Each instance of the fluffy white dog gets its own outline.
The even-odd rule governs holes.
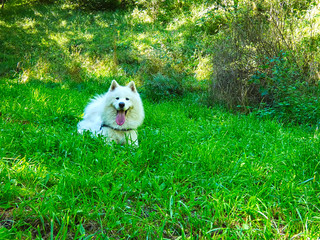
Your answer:
[[[113,80],[109,89],[105,94],[99,95],[92,99],[85,109],[83,120],[78,123],[78,132],[81,133],[86,130],[90,131],[96,136],[100,134],[104,135],[108,141],[115,141],[116,143],[123,144],[129,143],[130,144],[138,145],[137,132],[137,128],[143,123],[144,117],[144,111],[142,101],[133,81],[126,86],[121,86],[114,80]]]

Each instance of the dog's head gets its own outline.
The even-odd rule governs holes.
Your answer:
[[[140,98],[140,97],[136,89],[134,81],[130,82],[127,86],[121,86],[114,80],[113,80],[109,89],[108,93],[111,101],[110,102],[116,112],[116,116],[115,120],[117,125],[120,126],[124,125],[126,121],[130,120],[130,114],[135,111],[135,108],[139,108],[142,104]]]

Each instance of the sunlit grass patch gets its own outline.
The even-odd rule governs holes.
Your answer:
[[[110,237],[133,237],[172,238],[176,236],[203,237],[209,238],[220,237],[258,238],[265,236],[277,238],[282,236],[291,237],[297,234],[313,237],[319,232],[318,203],[319,139],[314,137],[315,133],[309,129],[285,127],[274,121],[260,121],[253,116],[232,115],[221,108],[208,108],[193,101],[195,96],[157,103],[143,99],[147,118],[139,131],[140,148],[136,149],[129,146],[106,145],[102,138],[93,138],[88,134],[82,135],[76,134],[76,126],[88,101],[93,95],[107,90],[109,84],[88,83],[49,83],[31,81],[24,84],[11,80],[1,82],[1,87],[6,91],[1,95],[0,118],[0,176],[3,214],[0,221],[7,223],[14,221],[5,232],[30,239],[42,236],[69,236],[76,239],[81,236]]]
[[[132,12],[131,17],[132,15],[132,21],[134,21],[136,23],[153,23],[154,21],[154,19],[151,15],[150,17],[150,12],[146,10],[140,10],[137,8],[135,8]]]
[[[30,18],[22,18],[20,22],[16,22],[15,24],[25,30],[30,33],[36,33],[35,28],[36,21],[34,19]]]
[[[195,74],[195,78],[199,81],[204,80],[209,80],[211,77],[212,71],[211,69],[213,68],[210,56],[201,56],[200,54],[198,62],[199,61],[197,68],[196,66]]]
[[[32,17],[7,14],[5,24],[2,38],[7,39],[4,43],[8,52],[2,57],[7,61],[11,61],[11,65],[4,65],[0,71],[8,76],[14,74],[16,66],[20,61],[22,67],[20,73],[23,83],[37,78],[46,81],[60,81],[71,80],[77,82],[87,81],[89,79],[99,79],[104,75],[125,76],[140,82],[144,82],[145,78],[159,73],[168,75],[185,72],[192,78],[196,70],[192,65],[192,57],[195,46],[189,44],[182,36],[187,29],[174,30],[164,29],[160,21],[150,22],[139,16],[148,12],[137,8],[131,13],[125,12],[86,14],[71,8],[66,9],[63,5],[56,4],[51,6],[40,6],[35,5],[25,11]],[[5,36],[12,28],[16,29],[9,39]],[[184,55],[182,49],[186,47],[191,51]],[[3,9],[10,12],[10,7]]]

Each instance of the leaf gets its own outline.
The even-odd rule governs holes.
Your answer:
[[[269,94],[268,90],[264,88],[260,88],[260,90],[261,96],[265,96]]]

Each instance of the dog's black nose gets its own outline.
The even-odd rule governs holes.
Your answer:
[[[124,108],[125,104],[124,102],[120,102],[119,105],[120,108]]]

